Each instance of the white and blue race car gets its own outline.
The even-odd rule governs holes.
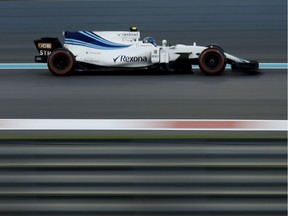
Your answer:
[[[55,75],[60,76],[72,74],[75,71],[92,71],[104,69],[114,70],[121,69],[143,69],[156,70],[173,71],[177,72],[182,71],[192,71],[191,65],[199,65],[200,70],[207,75],[220,75],[224,70],[227,64],[231,64],[232,70],[257,71],[259,67],[258,61],[248,61],[224,52],[222,48],[216,45],[202,46],[197,46],[195,41],[193,45],[185,45],[179,44],[172,46],[168,45],[166,40],[163,40],[161,46],[157,45],[156,41],[151,37],[147,37],[142,40],[140,38],[140,33],[136,27],[131,27],[130,31],[77,31],[73,32],[63,31],[64,39],[64,45],[56,38],[45,37],[34,41],[40,55],[34,57],[36,62],[47,62],[49,70]]]

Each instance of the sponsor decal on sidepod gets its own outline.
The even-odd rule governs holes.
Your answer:
[[[131,56],[119,55],[118,57],[114,58],[113,59],[114,63],[118,62],[116,61],[123,62],[147,62],[148,60],[148,58],[144,56],[143,57]]]
[[[52,49],[52,44],[50,43],[38,43],[38,48],[41,49]]]

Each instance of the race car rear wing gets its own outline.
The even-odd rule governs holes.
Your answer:
[[[35,56],[35,62],[39,62],[46,63],[48,58],[48,55],[51,54],[52,51],[59,48],[62,48],[63,46],[60,41],[56,38],[45,37],[38,40],[34,40],[35,45],[39,53],[39,55],[37,56]]]

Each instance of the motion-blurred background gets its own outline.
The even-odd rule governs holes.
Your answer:
[[[62,30],[128,30],[130,26],[137,26],[144,36],[153,36],[160,42],[164,37],[171,44],[180,43],[191,44],[195,41],[203,45],[214,43],[222,45],[224,49],[249,58],[272,62],[286,62],[287,13],[287,2],[283,0],[247,0],[237,1],[225,0],[215,1],[211,0],[199,1],[181,0],[177,1],[169,0],[111,0],[107,1],[91,0],[76,1],[72,0],[47,0],[33,1],[26,0],[22,1],[1,1],[1,18],[0,23],[1,43],[1,62],[29,62],[33,61],[34,48],[32,44],[32,40],[41,36],[56,36],[61,37]]]

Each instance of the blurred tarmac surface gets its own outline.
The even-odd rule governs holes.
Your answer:
[[[194,75],[188,74],[170,75],[142,73],[136,75],[126,72],[114,73],[86,74],[64,78],[54,77],[46,70],[31,71],[27,70],[0,70],[0,77],[0,118],[172,118],[213,119],[287,119],[287,74],[285,70],[276,71],[267,70],[255,75],[227,72],[222,77],[207,77],[196,71]],[[287,62],[287,2],[283,0],[265,0],[261,1],[255,0],[232,1],[228,0],[215,1],[211,0],[201,1],[180,0],[136,1],[119,0],[111,1],[72,1],[66,0],[52,1],[48,0],[36,1],[26,1],[0,1],[0,26],[0,62],[33,62],[36,51],[32,40],[45,36],[54,36],[62,38],[61,34],[62,30],[128,30],[130,26],[135,25],[142,31],[142,36],[153,36],[160,42],[164,37],[171,44],[179,43],[192,44],[195,40],[198,44],[207,45],[213,43],[220,44],[227,52],[250,59],[256,59],[262,62]]]

